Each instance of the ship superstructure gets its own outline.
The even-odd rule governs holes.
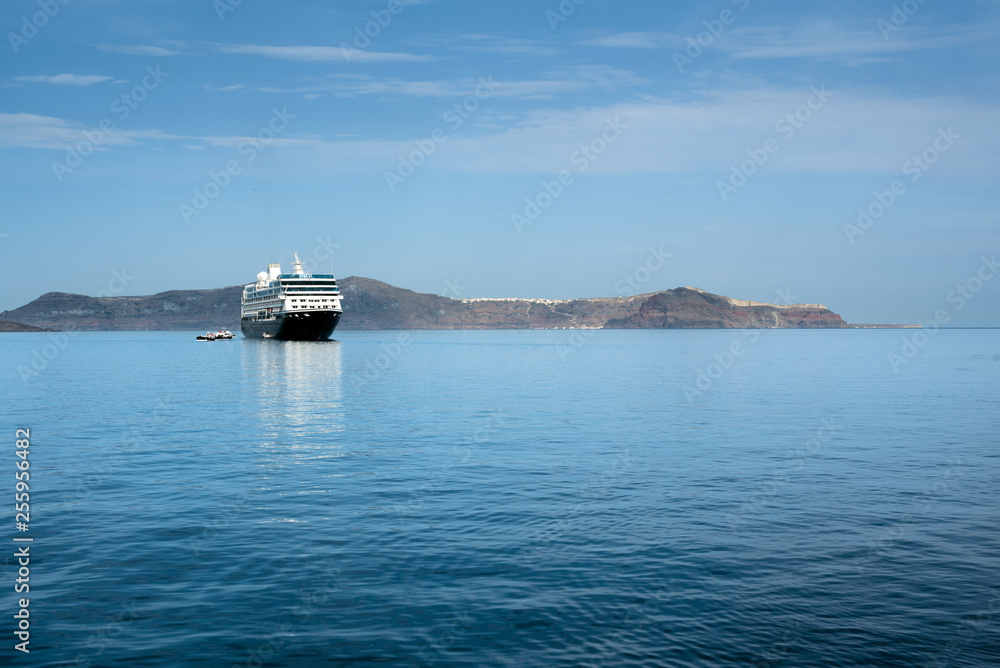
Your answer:
[[[292,267],[292,273],[282,275],[280,263],[269,263],[268,270],[259,273],[256,282],[244,287],[241,305],[241,330],[246,338],[272,338],[280,340],[327,340],[336,327],[342,314],[341,302],[342,298],[334,276],[330,274],[314,274],[306,273],[296,253]]]

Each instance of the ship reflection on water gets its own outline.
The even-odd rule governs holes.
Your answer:
[[[339,448],[341,444],[332,436],[344,430],[342,383],[342,347],[340,341],[307,342],[303,341],[245,340],[241,347],[243,386],[260,417],[263,445],[280,447],[285,450],[324,448]]]

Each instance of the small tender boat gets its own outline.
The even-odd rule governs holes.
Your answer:
[[[197,336],[195,340],[202,341],[213,341],[217,338],[215,334],[211,332],[207,332],[206,334]]]
[[[228,330],[222,329],[214,333],[215,339],[221,339],[226,340],[234,338],[234,334]]]

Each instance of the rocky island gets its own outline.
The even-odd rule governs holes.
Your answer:
[[[339,329],[365,330],[392,329],[574,329],[773,328],[846,328],[851,326],[838,315],[821,304],[778,305],[730,298],[689,287],[624,297],[559,300],[507,298],[457,299],[403,289],[370,278],[350,277],[339,281],[344,298],[344,313]],[[9,319],[35,327],[71,330],[199,330],[222,327],[239,329],[241,285],[215,289],[168,291],[149,296],[95,297],[52,291],[17,309],[0,313],[0,319]]]

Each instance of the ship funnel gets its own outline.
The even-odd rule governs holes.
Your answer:
[[[276,263],[270,263],[268,266],[268,279],[271,281],[277,280],[281,272],[280,264]]]

